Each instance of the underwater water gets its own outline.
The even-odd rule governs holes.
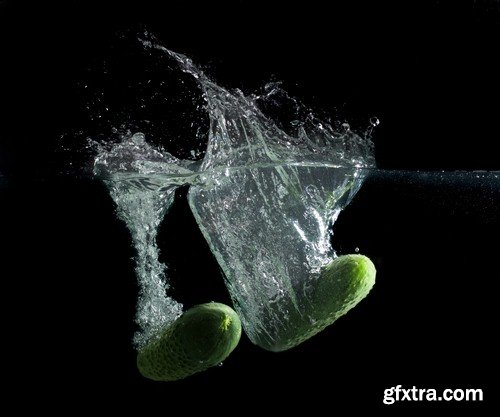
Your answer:
[[[162,210],[143,213],[158,213],[153,227],[159,228],[143,242],[147,255],[135,248],[142,236],[133,236],[115,214],[116,210],[101,179],[63,179],[50,182],[37,181],[18,183],[4,180],[0,185],[1,216],[4,246],[4,272],[10,276],[27,276],[20,284],[31,286],[30,294],[25,294],[26,301],[48,291],[58,296],[43,306],[48,310],[39,318],[45,323],[55,323],[49,328],[43,325],[43,338],[57,338],[61,331],[55,320],[63,310],[76,327],[63,329],[81,348],[92,349],[97,342],[111,345],[108,357],[121,345],[125,356],[134,333],[133,318],[139,319],[135,307],[137,290],[133,268],[137,268],[138,276],[155,277],[158,281],[148,280],[144,288],[151,291],[144,302],[147,325],[174,320],[182,307],[214,300],[230,303],[219,266],[219,258],[235,259],[234,270],[259,269],[259,264],[246,265],[248,258],[236,259],[238,251],[218,254],[215,260],[191,211],[188,200],[190,190],[184,186],[177,188],[174,198],[162,200]],[[490,280],[496,279],[495,255],[498,251],[497,235],[500,228],[500,172],[420,172],[367,169],[363,184],[350,203],[340,213],[332,228],[331,245],[328,249],[340,255],[359,252],[370,255],[382,275],[367,302],[349,323],[354,326],[352,332],[340,323],[326,333],[334,339],[345,337],[339,349],[358,351],[352,343],[381,337],[381,346],[391,345],[404,346],[401,351],[381,355],[387,361],[393,356],[404,358],[405,352],[429,342],[424,339],[414,339],[422,332],[431,336],[443,350],[456,346],[456,355],[447,356],[447,361],[460,360],[461,345],[465,344],[471,352],[489,345],[489,317],[494,317],[495,292],[488,289]],[[213,223],[206,223],[210,229],[221,216],[227,216],[227,221],[242,221],[240,211],[232,216],[219,209]],[[270,310],[279,299],[275,300],[275,287],[263,287],[262,297],[270,297]],[[135,178],[128,183],[133,190],[153,186],[151,178],[138,187]],[[30,263],[21,262],[21,247],[26,248]],[[293,254],[282,252],[287,259],[296,256],[306,257],[307,252]],[[438,354],[433,353],[429,363],[444,361]],[[38,201],[37,214],[33,215],[30,208],[33,201]],[[139,256],[145,256],[149,266],[140,263]],[[244,248],[249,254],[262,248]],[[153,308],[165,305],[168,309],[159,311]],[[463,339],[464,330],[474,334]],[[136,334],[143,335],[144,327],[139,327]],[[218,239],[219,230],[209,230]],[[244,218],[247,225],[255,219]],[[291,233],[300,234],[292,225]],[[170,210],[162,215],[170,203]],[[306,248],[306,240],[299,242]],[[140,225],[150,227],[147,221]]]

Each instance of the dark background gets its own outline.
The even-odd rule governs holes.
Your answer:
[[[224,1],[202,2],[103,1],[29,2],[20,0],[0,2],[0,236],[4,311],[5,368],[15,367],[9,387],[24,391],[27,405],[62,406],[62,398],[74,406],[94,406],[100,400],[117,410],[137,404],[165,413],[176,404],[182,404],[186,412],[197,407],[221,412],[260,407],[264,399],[272,402],[278,412],[305,404],[326,407],[333,415],[341,406],[382,408],[383,389],[396,385],[443,388],[484,388],[486,405],[496,405],[494,377],[498,366],[497,317],[494,283],[498,278],[499,180],[444,180],[432,175],[419,180],[408,174],[371,178],[336,224],[336,249],[347,254],[357,247],[376,262],[379,281],[369,297],[331,328],[293,350],[279,354],[266,352],[252,345],[244,335],[238,349],[221,366],[177,383],[154,383],[139,376],[131,343],[136,292],[131,246],[126,228],[115,216],[113,205],[103,186],[89,179],[60,176],[60,161],[54,151],[62,134],[87,127],[79,111],[82,100],[75,85],[89,66],[105,54],[110,41],[120,30],[149,28],[168,48],[187,54],[206,66],[210,75],[223,85],[253,91],[272,79],[283,80],[287,88],[310,105],[357,126],[365,126],[369,117],[377,116],[382,123],[375,133],[376,157],[379,168],[419,170],[500,170],[497,148],[500,107],[500,6],[498,1],[432,1],[406,2],[366,1],[298,2]],[[184,201],[180,197],[162,226],[158,242],[174,279],[175,295],[187,305],[213,300],[229,302],[219,271]],[[443,408],[443,404],[400,404],[395,407]],[[479,407],[455,403],[445,407]]]

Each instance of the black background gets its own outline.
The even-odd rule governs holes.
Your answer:
[[[371,295],[336,325],[295,349],[279,354],[266,352],[252,345],[246,337],[224,365],[176,383],[156,383],[143,379],[136,370],[132,339],[136,289],[131,248],[126,227],[115,217],[113,205],[103,186],[90,180],[57,176],[54,148],[61,133],[86,127],[75,111],[81,103],[74,83],[103,51],[116,32],[131,28],[149,28],[167,47],[186,54],[208,67],[211,75],[223,85],[252,91],[271,79],[283,80],[292,91],[311,105],[362,127],[372,115],[382,120],[375,136],[377,164],[385,169],[455,170],[500,170],[497,152],[500,106],[500,6],[498,1],[447,1],[393,2],[384,1],[280,2],[243,1],[183,2],[76,1],[32,3],[19,0],[0,3],[0,64],[1,68],[0,187],[0,243],[3,247],[2,295],[4,324],[5,366],[16,368],[9,385],[25,393],[26,405],[62,406],[62,398],[74,406],[94,406],[100,400],[117,410],[137,404],[165,413],[176,404],[183,404],[185,412],[197,407],[234,413],[270,401],[277,413],[305,404],[336,413],[341,406],[382,408],[383,389],[396,385],[444,388],[483,387],[487,404],[495,406],[495,379],[498,360],[496,293],[500,191],[493,179],[474,186],[468,181],[415,181],[404,175],[369,180],[336,225],[336,248],[343,254],[358,248],[376,262],[379,280]],[[180,197],[162,226],[158,243],[174,277],[175,295],[187,305],[213,300],[229,302],[218,268],[184,201]],[[439,404],[411,404],[425,409]],[[445,407],[479,406],[455,403]],[[391,407],[409,407],[408,402]]]

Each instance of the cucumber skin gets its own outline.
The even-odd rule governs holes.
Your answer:
[[[171,325],[157,338],[138,351],[137,364],[140,373],[145,377],[157,381],[173,381],[184,378],[218,364],[228,357],[237,345],[241,335],[241,323],[239,317],[230,307],[219,303],[208,303],[195,306],[187,311]]]
[[[310,302],[299,311],[291,305],[288,309],[289,315],[286,326],[279,332],[279,337],[271,342],[267,339],[258,340],[257,344],[264,349],[276,352],[287,350],[295,347],[326,328],[358,304],[361,300],[367,296],[375,283],[376,271],[374,264],[368,257],[357,254],[339,256],[323,268],[310,297]]]

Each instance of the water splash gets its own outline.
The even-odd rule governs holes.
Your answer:
[[[289,124],[280,126],[264,113],[271,112],[279,97],[291,100],[277,84],[268,84],[261,95],[246,96],[239,90],[229,91],[213,82],[185,56],[168,50],[147,34],[140,40],[144,48],[161,52],[175,61],[181,71],[192,76],[201,89],[210,121],[209,133],[203,160],[196,162],[178,159],[160,147],[153,147],[141,133],[125,135],[119,142],[100,144],[93,171],[106,181],[117,207],[118,214],[130,230],[137,253],[136,270],[141,289],[138,305],[137,323],[140,329],[135,338],[137,346],[142,346],[181,314],[182,306],[167,295],[169,284],[164,265],[158,261],[158,248],[155,240],[159,224],[173,201],[175,189],[182,184],[190,184],[189,204],[200,227],[223,271],[229,291],[249,337],[256,343],[272,344],[281,328],[286,327],[291,307],[301,313],[308,301],[308,295],[322,266],[329,262],[335,255],[330,243],[332,226],[341,210],[357,192],[363,181],[363,168],[374,166],[371,140],[355,133],[349,128],[335,129],[294,100],[295,114]]]
[[[143,346],[163,328],[173,322],[182,313],[182,305],[167,295],[169,284],[166,274],[166,266],[159,261],[159,251],[156,241],[158,228],[165,214],[172,204],[176,187],[175,182],[166,182],[147,175],[151,173],[163,173],[168,177],[170,167],[174,177],[188,176],[192,172],[182,163],[168,153],[162,153],[147,144],[143,135],[139,133],[125,138],[122,142],[115,144],[108,149],[101,148],[95,160],[95,173],[105,181],[116,204],[118,217],[124,221],[130,231],[136,252],[136,274],[138,278],[140,290],[136,320],[140,328],[133,339],[137,346]]]

